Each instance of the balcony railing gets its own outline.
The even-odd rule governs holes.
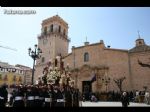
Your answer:
[[[64,33],[54,32],[49,32],[46,34],[42,33],[37,35],[38,38],[42,38],[40,37],[53,34],[58,34],[65,38],[65,40],[66,38],[69,43],[71,41],[71,39],[67,37],[69,36],[62,34]]]

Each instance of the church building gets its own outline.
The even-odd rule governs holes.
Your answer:
[[[63,58],[65,68],[68,66],[72,76],[75,81],[75,87],[79,88],[81,92],[89,91],[98,92],[107,91],[105,92],[112,91],[120,91],[115,81],[121,79],[122,79],[122,90],[130,91],[131,90],[139,90],[143,91],[146,86],[150,91],[150,68],[141,66],[139,63],[140,62],[147,64],[149,64],[150,60],[150,46],[146,44],[144,40],[139,36],[135,42],[133,42],[133,48],[128,50],[126,49],[112,48],[109,46],[106,47],[104,41],[100,40],[99,42],[90,44],[89,42],[85,42],[83,46],[72,46],[72,50],[71,53],[68,53],[69,42],[70,40],[68,37],[68,24],[60,17],[57,15],[42,21],[41,35],[38,38],[38,45],[42,50],[43,52],[40,59],[38,59],[36,63],[35,80],[42,74],[43,67],[44,68],[49,60],[54,60],[60,54]],[[96,79],[91,83],[92,78]]]

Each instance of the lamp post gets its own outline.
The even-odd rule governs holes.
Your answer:
[[[32,76],[32,84],[34,84],[34,71],[35,67],[34,69],[36,59],[39,59],[40,57],[40,53],[42,53],[41,49],[39,48],[38,47],[36,43],[34,47],[36,48],[33,50],[30,48],[28,49],[29,53],[28,51],[30,57],[33,59],[33,63]]]

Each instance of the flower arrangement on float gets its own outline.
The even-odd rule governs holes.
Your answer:
[[[71,74],[69,71],[69,67],[68,64],[65,70],[63,62],[60,55],[59,59],[58,57],[53,61],[49,61],[46,66],[43,70],[43,75],[39,77],[39,82],[43,84],[47,84],[54,85],[54,84],[59,85],[67,85],[71,87],[75,87],[74,86],[75,81],[72,79]]]

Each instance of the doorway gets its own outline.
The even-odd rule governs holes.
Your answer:
[[[90,95],[92,91],[92,88],[91,81],[82,81],[82,92],[85,97],[85,100],[88,100],[86,101],[90,100]]]

